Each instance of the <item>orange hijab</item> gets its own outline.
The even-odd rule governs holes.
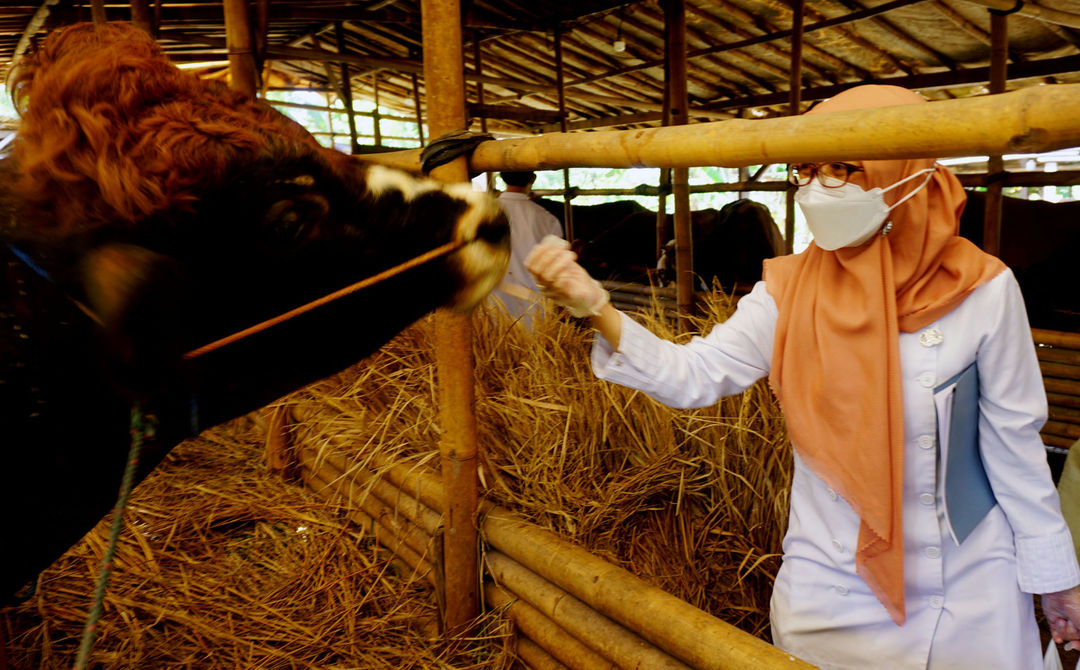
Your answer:
[[[813,244],[801,254],[766,260],[764,278],[779,310],[770,382],[784,412],[794,446],[807,465],[852,506],[861,520],[855,560],[858,572],[899,626],[905,622],[902,513],[905,438],[898,340],[900,331],[913,332],[942,317],[1006,266],[956,234],[966,196],[957,178],[940,165],[924,188],[891,212],[892,231],[859,247],[825,251]],[[921,96],[900,87],[868,85],[852,88],[820,104],[808,114],[925,102]],[[932,159],[862,161],[865,172],[853,175],[852,181],[865,189],[888,186],[917,171],[935,165]],[[889,206],[922,183],[918,177],[884,194]]]

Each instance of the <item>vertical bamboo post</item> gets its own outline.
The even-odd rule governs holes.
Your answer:
[[[349,65],[341,61],[340,66],[341,90],[342,98],[346,111],[350,135],[350,153],[354,154],[358,153],[359,146],[353,105],[352,86]],[[346,47],[343,23],[339,21],[334,23],[337,50],[339,54],[345,54]]]
[[[442,311],[438,314],[436,343],[439,415],[443,435],[440,447],[445,500],[443,505],[445,533],[443,555],[446,594],[444,618],[448,634],[462,633],[479,612],[479,591],[476,517],[477,503],[477,450],[471,329],[470,317]],[[464,95],[464,70],[460,4],[458,0],[421,0],[424,70],[430,134],[436,136],[466,127]],[[467,160],[463,157],[433,171],[433,176],[444,181],[459,182],[468,180]]]
[[[130,0],[131,14],[131,20],[132,24],[153,36],[154,32],[148,0]]]
[[[556,67],[556,80],[560,118],[560,132],[566,133],[568,129],[565,94],[565,86],[562,44],[562,25],[558,24],[555,29],[554,39]],[[574,239],[573,226],[572,194],[570,188],[570,172],[568,168],[563,168],[564,196],[564,234],[567,241],[572,243]]]
[[[376,71],[372,76],[373,103],[374,107],[372,114],[373,126],[374,143],[377,147],[382,145],[381,124],[381,116],[379,110],[379,75]]]
[[[284,406],[275,406],[263,410],[267,425],[266,429],[265,450],[268,469],[274,474],[286,479],[294,479],[298,473],[298,463],[293,454],[288,425],[289,414]]]
[[[674,226],[676,253],[676,293],[679,312],[679,327],[681,332],[688,332],[691,326],[688,318],[694,314],[694,285],[692,228],[689,207],[688,167],[677,167],[672,170],[672,191],[675,207]],[[670,112],[670,125],[682,125],[687,123],[687,80],[685,0],[663,0],[666,33],[668,72],[667,88],[670,92],[667,108]]]
[[[270,0],[257,0],[255,7],[255,54],[256,66],[260,75],[261,87],[260,94],[264,99],[268,83],[266,73],[266,50],[268,42],[269,26],[269,6]]]
[[[671,229],[671,221],[667,214],[667,198],[671,191],[671,168],[660,168],[659,173],[656,229],[657,239],[656,258],[659,259],[664,252],[666,244],[673,236]],[[661,125],[665,127],[671,125],[671,108],[669,102],[671,98],[671,91],[667,83],[670,79],[670,61],[667,55],[670,50],[670,36],[665,29],[664,38],[664,85],[662,95]],[[670,257],[667,261],[670,268],[674,259]]]
[[[481,81],[483,74],[483,65],[481,53],[481,39],[479,31],[474,31],[473,35],[474,57],[474,69],[477,80],[475,84],[476,88],[477,104],[482,110],[485,103],[485,89],[483,81]],[[493,192],[495,188],[495,174],[491,170],[485,173],[486,191]],[[481,114],[480,119],[480,124],[481,132],[487,133],[488,126],[486,114]]]
[[[983,249],[989,254],[1000,255],[1004,165],[1001,153],[989,156],[988,167],[988,177],[983,226]],[[991,27],[991,56],[989,89],[991,94],[1003,93],[1006,87],[1007,77],[1007,48],[1008,44],[1007,27],[1007,16],[999,12],[990,11]]]
[[[804,29],[804,0],[794,0],[792,8],[793,13],[792,24],[790,76],[789,80],[789,103],[788,114],[793,116],[801,113],[802,70],[803,62],[802,56]],[[786,193],[785,206],[785,229],[784,234],[785,252],[790,255],[794,250],[795,204],[794,200],[795,189],[789,187]]]
[[[336,148],[336,138],[333,120],[333,112],[329,110],[327,118],[330,143],[331,148]],[[327,90],[326,97],[327,108],[332,108],[332,101],[331,92]]]
[[[94,24],[100,25],[106,23],[107,19],[104,0],[91,0],[91,17]]]
[[[224,15],[229,65],[229,74],[232,88],[252,98],[257,94],[257,73],[254,56],[252,32],[249,15],[247,0],[224,0]]]
[[[415,72],[411,76],[413,79],[413,104],[416,108],[416,129],[417,135],[420,139],[420,146],[423,147],[423,111],[420,105],[420,81]]]

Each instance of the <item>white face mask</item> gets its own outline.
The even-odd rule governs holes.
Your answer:
[[[867,191],[855,184],[849,182],[837,188],[826,188],[816,176],[809,184],[798,189],[795,199],[803,212],[817,246],[824,250],[834,250],[844,247],[855,247],[863,244],[872,238],[886,221],[890,211],[910,198],[927,184],[937,167],[932,167],[917,172],[883,189],[873,188]],[[921,184],[890,207],[884,203],[884,193],[924,173],[929,173]]]

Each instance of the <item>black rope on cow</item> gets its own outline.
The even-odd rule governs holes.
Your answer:
[[[97,629],[97,623],[102,613],[105,593],[110,578],[118,540],[128,499],[134,484],[135,474],[144,441],[154,438],[156,420],[151,416],[145,416],[137,405],[132,407],[130,418],[130,447],[112,523],[107,549],[103,557],[90,611],[83,633],[75,665],[75,670],[85,670],[93,644]]]

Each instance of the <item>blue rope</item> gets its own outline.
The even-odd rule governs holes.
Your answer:
[[[127,463],[123,475],[118,499],[115,506],[108,546],[102,561],[93,599],[93,604],[84,629],[75,665],[75,670],[86,670],[97,629],[97,623],[102,614],[105,594],[113,566],[117,543],[123,523],[123,516],[134,482],[135,474],[144,440],[153,439],[155,423],[153,417],[145,417],[137,405],[132,407],[130,418],[130,432],[131,440]]]

